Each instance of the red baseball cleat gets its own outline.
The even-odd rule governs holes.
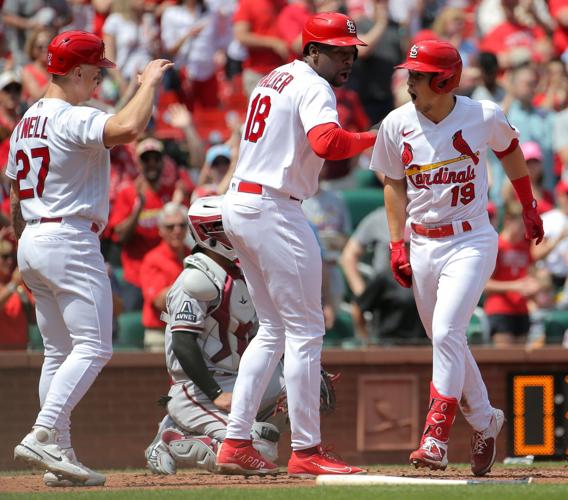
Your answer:
[[[219,447],[216,459],[216,464],[217,472],[224,474],[263,475],[278,473],[278,466],[264,458],[252,445],[252,440],[248,440],[226,439]]]
[[[492,417],[488,428],[482,431],[475,432],[472,437],[471,444],[471,469],[474,475],[478,476],[482,476],[490,472],[496,456],[496,442],[497,436],[501,430],[504,422],[504,414],[502,410],[494,408]]]
[[[427,436],[423,441],[420,447],[411,453],[409,462],[417,468],[429,467],[432,470],[445,470],[448,464],[447,451],[447,442],[443,442],[429,436]]]
[[[339,475],[366,474],[365,470],[357,467],[348,465],[336,456],[334,456],[320,446],[306,450],[293,451],[288,464],[288,474],[295,477],[310,478],[320,475],[328,474]]]

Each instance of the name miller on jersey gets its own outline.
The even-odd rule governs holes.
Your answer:
[[[22,139],[33,138],[44,139],[48,139],[46,132],[46,128],[48,120],[48,116],[31,116],[23,119],[17,124],[15,138],[16,142]]]

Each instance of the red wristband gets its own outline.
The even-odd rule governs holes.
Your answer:
[[[524,176],[511,181],[516,193],[519,200],[523,207],[532,207],[534,198],[532,190],[531,183],[529,176],[527,175]]]
[[[404,239],[401,239],[401,240],[389,242],[389,248],[391,251],[405,246],[405,242]]]

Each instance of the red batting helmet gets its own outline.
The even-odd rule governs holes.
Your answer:
[[[406,62],[395,67],[426,73],[437,73],[431,80],[430,86],[434,92],[441,94],[448,93],[459,85],[462,69],[462,61],[459,52],[453,45],[446,41],[430,39],[428,40],[423,40],[413,45],[410,49],[407,56]]]
[[[368,45],[357,38],[357,30],[354,21],[346,15],[334,12],[327,13],[319,13],[311,16],[305,23],[302,34],[302,47],[305,48],[309,42],[313,42],[336,46]]]
[[[59,34],[53,38],[48,47],[48,55],[47,68],[50,73],[58,75],[66,75],[71,69],[80,64],[86,64],[106,68],[114,68],[115,64],[104,57],[104,43],[99,37],[91,33],[77,30],[71,30]]]

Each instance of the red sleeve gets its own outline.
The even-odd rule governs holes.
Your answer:
[[[518,139],[514,138],[511,142],[509,146],[503,151],[497,151],[493,150],[494,153],[497,157],[500,160],[515,150],[519,143]]]
[[[325,123],[317,126],[311,129],[307,135],[313,150],[318,156],[327,160],[340,160],[352,157],[357,154],[374,145],[376,137],[374,133],[368,132],[354,133],[346,131],[334,123]]]
[[[250,15],[247,1],[242,0],[239,1],[235,11],[233,15],[233,23],[241,22],[242,21],[246,22],[250,22]]]

